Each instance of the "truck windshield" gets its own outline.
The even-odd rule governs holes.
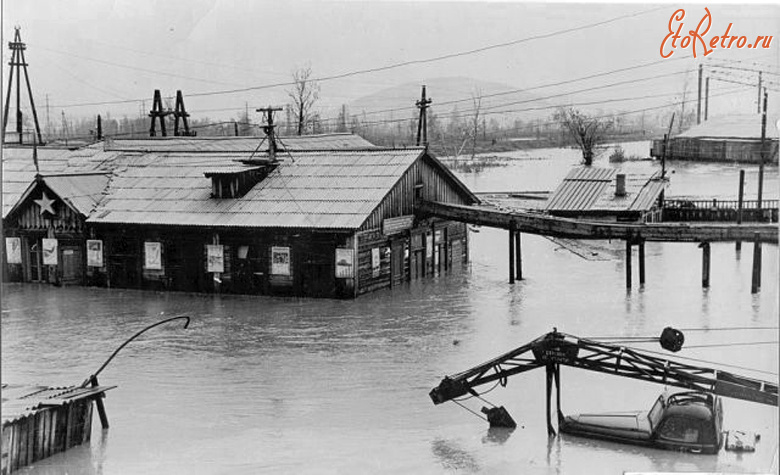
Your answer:
[[[648,419],[651,426],[651,430],[654,430],[658,425],[661,419],[663,411],[664,401],[661,395],[650,410],[648,414]]]

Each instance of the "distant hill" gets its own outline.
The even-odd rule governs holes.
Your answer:
[[[425,82],[428,97],[433,99],[431,106],[434,113],[440,116],[451,113],[455,107],[461,112],[470,111],[473,107],[472,96],[479,92],[483,96],[481,108],[483,112],[506,109],[523,109],[547,105],[544,101],[538,101],[536,96],[505,84],[464,77],[443,77],[430,79]],[[383,110],[409,108],[405,111],[388,112],[378,116],[399,118],[405,116],[411,116],[415,101],[420,99],[422,83],[410,82],[382,90],[358,99],[348,105],[350,114],[357,115]],[[548,117],[553,111],[549,110],[518,112],[516,116],[524,120]],[[506,114],[489,114],[487,119],[494,117],[499,120],[510,116]],[[503,108],[497,106],[508,103],[516,103]]]

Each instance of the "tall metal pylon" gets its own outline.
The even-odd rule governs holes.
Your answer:
[[[14,41],[9,42],[9,48],[12,52],[12,56],[9,63],[10,67],[7,93],[5,103],[3,119],[2,138],[4,142],[9,113],[9,106],[14,80],[14,71],[16,75],[16,132],[18,135],[18,143],[23,145],[23,116],[21,110],[21,88],[20,79],[23,68],[32,114],[34,119],[35,131],[38,143],[43,144],[42,136],[32,93],[30,83],[24,52],[26,45],[21,40],[20,31],[20,27],[15,27],[15,32]]]
[[[428,142],[427,137],[427,110],[430,106],[432,99],[426,97],[426,87],[424,84],[422,87],[421,100],[416,101],[416,106],[420,109],[420,113],[418,123],[418,127],[416,145],[421,146],[421,137],[423,145],[427,146]]]

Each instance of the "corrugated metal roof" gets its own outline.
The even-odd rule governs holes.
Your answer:
[[[610,212],[643,211],[650,209],[665,186],[665,181],[658,179],[658,173],[647,175],[626,174],[625,188],[627,193],[623,196],[616,196],[616,176],[621,172],[616,169],[612,169],[588,167],[579,167],[571,170],[551,196],[545,208],[548,212]]]
[[[71,174],[65,175],[52,175],[43,177],[43,182],[63,200],[68,202],[73,208],[84,216],[88,216],[92,210],[96,207],[106,190],[109,180],[108,174],[104,173],[92,173],[76,175]]]
[[[257,151],[259,146],[263,152],[269,148],[267,140],[261,145],[264,137],[253,136],[251,137],[172,137],[121,139],[108,139],[105,144],[105,150],[116,151],[165,152],[234,152],[251,153]],[[350,149],[360,149],[375,148],[373,144],[357,135],[348,133],[334,133],[317,135],[278,137],[279,147],[292,151],[321,150]]]
[[[219,169],[221,163],[232,169],[235,164],[218,155],[147,154],[125,167],[116,169],[109,192],[89,219],[90,223],[164,224],[171,225],[259,227],[296,227],[342,229],[356,229],[361,225],[405,172],[422,155],[422,149],[382,150],[311,152],[297,152],[294,157],[284,161],[264,179],[239,199],[211,199],[211,180],[204,176],[203,171]]]
[[[22,385],[2,384],[2,421],[3,425],[32,414],[45,407],[62,405],[67,402],[78,400],[115,388],[115,386],[103,386],[82,388],[78,386],[52,387],[37,385]]]
[[[44,175],[52,174],[92,172],[98,170],[107,170],[111,168],[115,160],[120,154],[116,152],[104,152],[101,148],[91,147],[75,150],[40,147],[38,151],[38,160],[40,173]],[[33,152],[32,148],[26,147],[3,147],[2,215],[4,219],[10,210],[14,207],[33,181],[36,174],[36,169],[32,158]]]

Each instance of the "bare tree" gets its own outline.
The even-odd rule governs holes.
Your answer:
[[[571,136],[580,148],[582,152],[584,164],[588,166],[592,165],[595,147],[603,140],[604,134],[609,127],[609,123],[587,115],[573,108],[561,109],[554,114],[554,120],[558,122],[562,128],[568,131]]]
[[[297,135],[302,135],[305,127],[311,118],[310,115],[314,103],[318,100],[320,88],[319,84],[311,78],[312,74],[311,66],[307,65],[304,67],[300,68],[292,73],[293,80],[294,84],[292,89],[287,91],[288,95],[292,100],[292,111],[297,122]]]

